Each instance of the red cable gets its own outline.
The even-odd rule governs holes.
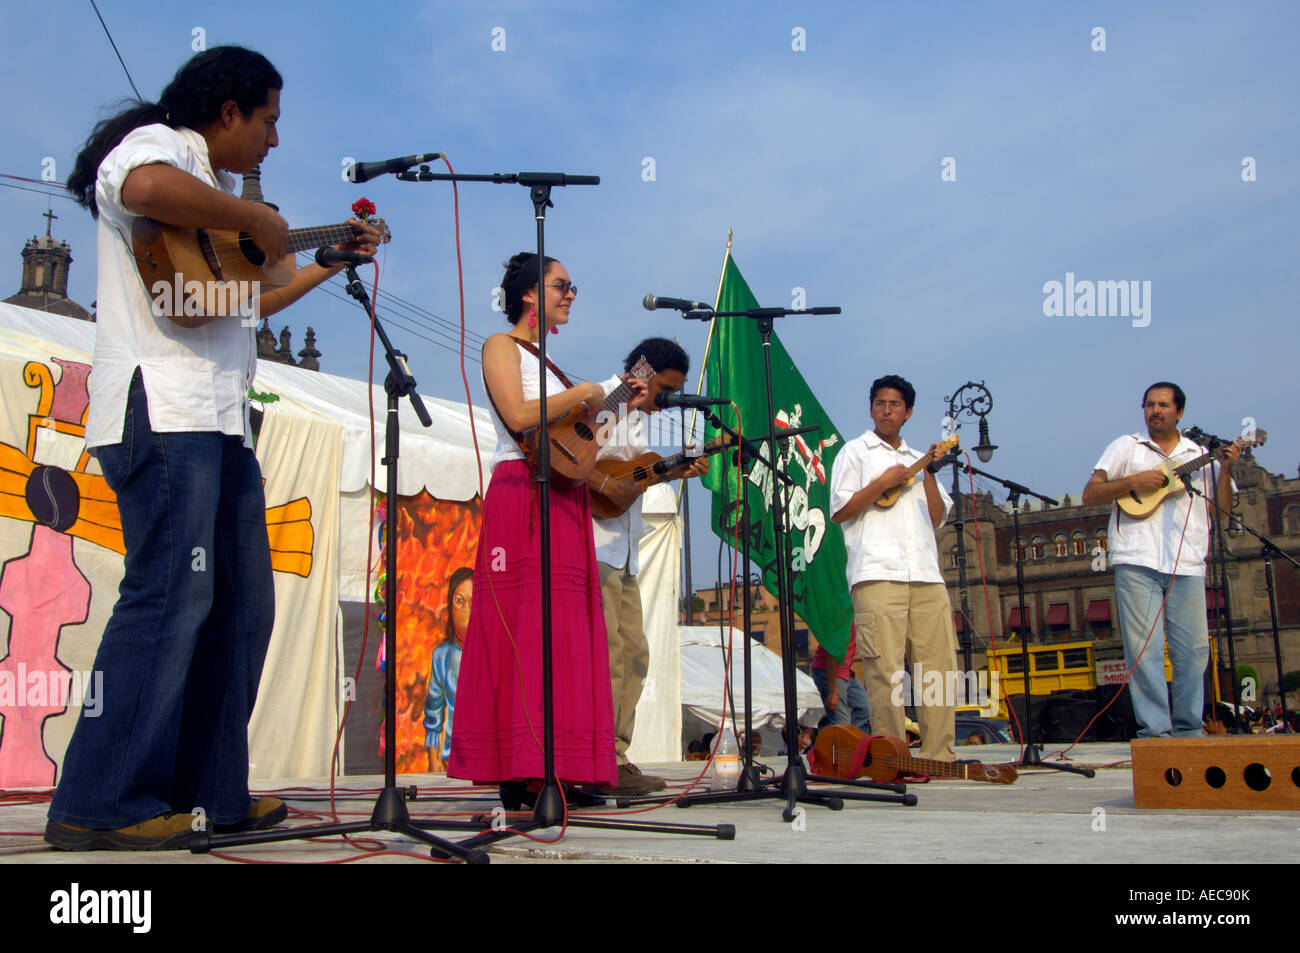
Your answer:
[[[1123,689],[1128,683],[1146,650],[1157,626],[1161,622],[1165,607],[1181,555],[1181,551],[1189,522],[1193,501],[1189,500],[1189,504],[1176,553],[1170,584],[1166,589],[1159,608],[1153,620],[1152,625],[1145,638],[1141,649],[1134,660],[1132,666],[1127,670],[1123,681],[1110,700],[1097,712],[1071,744],[1061,751],[1052,753],[1064,760],[1066,754],[1079,744],[1082,738],[1100,716],[1106,712],[1118,699]],[[1163,670],[1163,658],[1161,661]]]

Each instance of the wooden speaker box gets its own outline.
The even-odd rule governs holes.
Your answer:
[[[1157,738],[1135,739],[1131,742],[1134,800],[1137,808],[1259,810],[1300,810],[1300,736],[1229,736],[1198,738]]]

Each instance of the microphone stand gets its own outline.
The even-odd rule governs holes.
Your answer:
[[[543,271],[546,209],[554,207],[551,197],[552,187],[572,185],[599,185],[599,176],[558,173],[468,174],[433,173],[423,164],[418,171],[397,172],[398,180],[417,182],[446,181],[468,181],[516,184],[528,188],[536,223],[539,272],[538,316],[540,331],[537,347],[540,417],[536,482],[539,490],[539,532],[540,542],[544,777],[542,791],[537,795],[531,819],[505,828],[493,823],[494,818],[479,815],[469,822],[439,821],[433,825],[444,830],[471,830],[480,832],[460,843],[471,850],[510,836],[521,836],[532,830],[561,826],[712,836],[726,840],[734,839],[734,825],[699,826],[618,822],[596,817],[567,817],[565,799],[555,772],[553,664],[551,602],[550,457],[546,351],[547,329]]]
[[[1233,734],[1247,733],[1247,729],[1242,723],[1241,712],[1242,706],[1241,687],[1236,674],[1237,670],[1235,650],[1235,640],[1232,624],[1230,590],[1227,574],[1228,551],[1223,531],[1224,519],[1215,519],[1215,545],[1211,551],[1211,559],[1222,600],[1222,634],[1226,635],[1230,676],[1230,684],[1233,701],[1233,719],[1229,731]],[[1214,435],[1194,427],[1188,429],[1185,434],[1191,440],[1206,447],[1212,454],[1228,442]],[[1188,474],[1180,477],[1189,492],[1193,492]],[[1217,501],[1210,501],[1218,509]]]
[[[793,626],[793,606],[788,583],[789,552],[787,518],[781,485],[792,482],[780,469],[775,428],[774,389],[771,370],[771,339],[775,318],[792,315],[841,313],[837,306],[799,310],[780,308],[757,308],[734,312],[686,312],[684,318],[705,320],[714,317],[743,317],[755,320],[762,339],[767,406],[766,458],[754,443],[723,427],[739,440],[743,457],[756,459],[772,471],[772,514],[776,554],[776,576],[781,643],[787,765],[782,777],[770,783],[780,789],[768,790],[758,779],[750,757],[734,791],[693,795],[677,800],[678,806],[773,798],[787,801],[782,816],[789,823],[797,817],[796,803],[821,805],[835,811],[843,808],[843,799],[891,802],[911,806],[917,803],[916,795],[907,793],[904,784],[852,781],[846,782],[856,787],[882,787],[895,793],[869,793],[861,791],[810,792],[807,779],[845,784],[845,779],[807,774],[802,761],[798,741]],[[746,585],[744,596],[745,607],[746,725],[749,731],[751,723],[749,652],[749,593]],[[743,543],[744,565],[748,567],[749,518],[742,460]],[[783,436],[790,437],[811,427],[785,431]]]
[[[382,344],[389,369],[384,385],[387,398],[385,441],[386,492],[389,508],[389,527],[385,535],[385,557],[386,573],[385,612],[388,623],[385,629],[385,685],[388,713],[385,722],[385,750],[384,783],[368,821],[304,826],[289,829],[215,835],[205,828],[190,844],[193,854],[238,845],[382,831],[399,833],[430,846],[431,856],[459,860],[475,865],[490,863],[487,852],[475,846],[459,845],[428,833],[428,829],[440,826],[440,821],[412,820],[406,806],[406,792],[396,785],[396,690],[398,609],[397,518],[398,465],[400,440],[399,401],[407,397],[424,428],[433,423],[421,399],[404,354],[395,350],[376,314],[373,327]],[[353,264],[347,264],[348,294],[357,299],[369,319],[371,312],[369,298]]]
[[[1028,627],[1025,606],[1024,559],[1020,549],[1021,530],[1019,516],[1021,495],[1031,496],[1055,506],[1060,504],[1056,500],[1043,496],[1020,484],[999,477],[966,464],[960,468],[966,472],[983,476],[1004,486],[1009,491],[1008,502],[1012,504],[1017,590],[1022,633],[1020,638],[1025,700],[1025,723],[1022,727],[1024,748],[1018,767],[1042,767],[1079,774],[1092,779],[1095,775],[1095,770],[1056,763],[1044,762],[1040,757],[1043,744],[1035,742],[1036,732],[1034,725],[1030,660],[1028,649]]]
[[[1272,557],[1279,555],[1300,570],[1300,563],[1269,538],[1253,530],[1242,521],[1238,521],[1239,527],[1262,543],[1261,556],[1264,560],[1266,584],[1268,590],[1275,664],[1278,678],[1278,687],[1281,700],[1283,733],[1290,733],[1289,717],[1283,673],[1283,661],[1278,623]],[[1193,486],[1189,474],[1181,476],[1185,487],[1192,494],[1199,495],[1209,503],[1219,515],[1215,521],[1220,531],[1220,545],[1222,545],[1222,523],[1232,519],[1232,514],[1219,506],[1217,500]],[[1240,708],[1239,704],[1234,721],[1240,722]],[[1235,667],[1233,673],[1233,687],[1237,685]]]

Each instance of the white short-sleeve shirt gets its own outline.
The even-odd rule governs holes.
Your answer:
[[[918,473],[916,483],[904,491],[892,507],[873,506],[842,525],[847,551],[847,577],[850,588],[860,582],[881,580],[905,582],[943,583],[938,557],[935,528],[931,521],[926,495],[922,482],[923,474]],[[835,513],[847,505],[852,496],[893,465],[910,466],[925,455],[901,441],[896,451],[871,430],[845,444],[833,462],[831,487],[831,513]],[[953,504],[950,497],[940,485],[939,492],[943,500],[945,522]]]
[[[1208,504],[1202,499],[1193,499],[1185,491],[1161,504],[1147,519],[1137,520],[1123,513],[1117,505],[1113,506],[1108,529],[1107,547],[1111,565],[1137,565],[1168,574],[1204,576],[1209,539]],[[1135,433],[1121,436],[1108,446],[1094,468],[1104,472],[1107,480],[1112,481],[1134,473],[1154,469],[1167,461],[1177,467],[1205,453],[1205,449],[1182,435],[1172,455],[1167,457],[1147,436]],[[1209,465],[1193,475],[1193,485],[1213,500],[1215,488]]]
[[[210,166],[206,140],[197,132],[155,124],[134,129],[105,157],[98,170],[96,197],[100,212],[97,236],[98,265],[97,328],[86,435],[88,449],[121,442],[129,385],[136,367],[140,368],[148,402],[151,428],[158,432],[216,432],[244,437],[246,447],[251,445],[247,414],[247,395],[256,371],[255,327],[245,326],[239,316],[220,319],[190,330],[152,312],[152,297],[137,269],[130,242],[132,223],[138,217],[122,204],[121,189],[129,173],[140,166],[157,163],[171,165],[218,189],[234,194],[235,178]],[[209,276],[186,276],[206,281]]]
[[[608,520],[592,519],[597,561],[614,568],[626,568],[629,575],[636,575],[639,569],[638,548],[644,529],[642,514],[643,496],[639,495],[625,513]],[[630,410],[625,416],[621,417],[611,431],[610,438],[598,451],[597,459],[630,460],[648,451],[648,415],[640,410]],[[603,383],[608,394],[623,383],[620,378],[615,377]]]

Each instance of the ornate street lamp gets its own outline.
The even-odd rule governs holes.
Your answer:
[[[944,397],[948,404],[948,416],[945,424],[954,432],[960,429],[962,417],[978,421],[979,442],[973,449],[980,461],[988,463],[997,447],[990,442],[987,416],[993,405],[991,394],[983,382],[967,381],[950,397]],[[961,631],[959,635],[965,670],[970,672],[972,665],[972,627],[969,606],[966,567],[967,556],[964,539],[963,500],[959,488],[959,463],[954,459],[953,470],[952,496],[956,507],[954,525],[957,537],[957,563],[959,579]]]

